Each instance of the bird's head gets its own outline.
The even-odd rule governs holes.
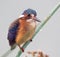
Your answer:
[[[28,8],[30,9],[24,10],[23,14],[22,12],[23,18],[24,16],[26,20],[30,20],[31,19],[39,22],[41,21],[37,19],[39,18],[35,17],[37,16],[37,12],[35,10]]]

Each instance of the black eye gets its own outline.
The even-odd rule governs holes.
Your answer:
[[[29,17],[32,15],[28,14]]]

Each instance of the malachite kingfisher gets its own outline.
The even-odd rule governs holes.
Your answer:
[[[36,16],[37,16],[37,12],[34,10],[29,8],[25,10],[24,11],[22,14],[21,16],[20,14],[20,17],[12,23],[11,24],[8,31],[8,37],[7,37],[9,41],[9,45],[11,46],[11,50],[15,48],[17,44],[17,46],[22,50],[23,53],[24,51],[24,49],[21,45],[27,42],[27,41],[31,41],[32,39],[33,34],[34,35],[36,27],[36,21],[40,22],[40,20],[38,20]],[[24,37],[27,33],[28,35],[25,37]],[[29,32],[29,33],[28,34],[28,32]]]

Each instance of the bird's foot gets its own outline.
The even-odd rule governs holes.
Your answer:
[[[29,40],[32,42],[32,39]]]
[[[18,46],[22,52],[24,52],[24,48],[22,46],[21,48],[19,44]]]
[[[21,51],[24,52],[24,48],[22,47],[20,47]]]

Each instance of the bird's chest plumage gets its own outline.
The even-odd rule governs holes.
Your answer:
[[[16,39],[17,44],[21,44],[27,41],[31,38],[32,38],[33,35],[35,31],[36,23],[34,21],[30,20],[24,21],[25,20],[21,21],[20,20],[20,25],[18,31]],[[21,24],[21,22],[22,22],[22,23]],[[26,36],[25,37],[25,35],[26,35]]]

